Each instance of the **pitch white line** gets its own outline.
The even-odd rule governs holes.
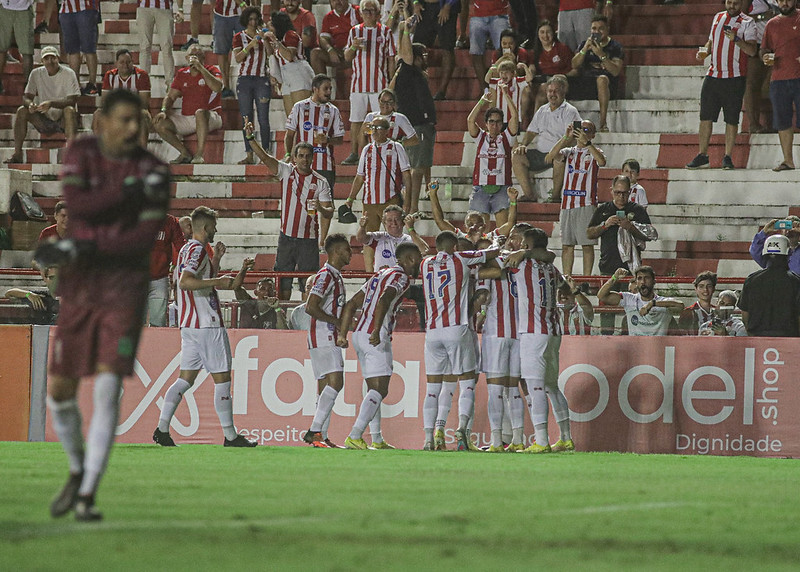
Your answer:
[[[592,506],[570,509],[565,509],[553,511],[546,511],[538,514],[549,516],[573,515],[605,513],[666,509],[696,505],[698,503],[680,502],[650,502],[648,503],[623,504]]]

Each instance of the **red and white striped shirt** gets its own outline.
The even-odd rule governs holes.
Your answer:
[[[514,140],[514,135],[507,129],[493,139],[486,131],[481,129],[478,136],[474,138],[477,147],[473,173],[473,185],[479,186],[486,185],[510,185],[512,181],[511,177],[512,171],[511,157]]]
[[[500,338],[517,338],[517,297],[515,283],[510,275],[506,274],[504,278],[487,280],[481,280],[478,288],[486,288],[489,292],[489,298],[486,308],[486,316],[482,330],[483,334]]]
[[[117,68],[111,69],[104,74],[102,85],[102,89],[106,91],[114,89],[123,89],[135,92],[151,92],[151,87],[150,78],[147,72],[139,68],[134,66],[131,74],[126,79],[122,79]]]
[[[274,53],[278,62],[281,67],[284,67],[292,61],[305,60],[301,38],[297,32],[293,30],[288,30],[285,34],[281,41],[286,48],[297,48],[295,55],[293,60],[289,60],[283,57],[275,44],[273,46]]]
[[[545,334],[558,336],[562,335],[559,312],[557,306],[557,289],[564,279],[556,267],[550,263],[541,263],[534,260],[523,260],[516,269],[510,269],[516,286],[518,314],[518,335],[529,333]]]
[[[239,3],[240,0],[216,0],[215,5],[214,12],[219,15],[227,17],[238,16],[241,14],[241,9]]]
[[[469,325],[470,268],[486,261],[485,251],[463,251],[454,253],[439,252],[435,255],[427,257],[421,262],[421,270],[426,308],[426,326],[428,330],[460,325]]]
[[[392,112],[389,116],[384,116],[379,112],[370,112],[365,116],[364,123],[369,123],[376,117],[382,116],[387,118],[390,124],[388,134],[388,138],[394,141],[411,138],[416,135],[416,131],[411,124],[409,119],[403,114],[398,112]]]
[[[309,295],[317,295],[322,301],[320,307],[327,314],[339,319],[346,300],[344,281],[339,270],[327,263],[316,275]],[[338,332],[334,325],[317,319],[312,316],[310,322],[308,337],[308,348],[315,348],[335,345]]]
[[[746,41],[756,41],[757,32],[754,20],[748,15],[741,13],[736,16],[732,17],[725,10],[715,15],[709,36],[711,43],[711,61],[707,75],[714,78],[723,79],[746,76],[748,56],[732,41],[725,36],[723,26],[729,26],[739,39]]]
[[[560,152],[566,159],[565,177],[563,185],[561,209],[566,209],[597,205],[597,190],[599,166],[587,148],[576,147],[564,148]]]
[[[362,49],[357,50],[352,65],[351,93],[376,93],[386,88],[388,82],[386,77],[389,58],[393,58],[396,54],[396,48],[391,30],[380,23],[371,28],[362,23],[352,28],[348,37],[346,49],[351,47],[355,38],[362,39]]]
[[[410,164],[404,147],[400,144],[387,139],[383,144],[370,143],[362,150],[356,174],[364,177],[364,195],[362,200],[363,204],[383,204],[400,193],[403,183],[402,173],[410,169]]]
[[[563,335],[591,335],[591,322],[587,317],[582,308],[579,304],[575,303],[572,308],[559,307],[558,309],[561,322]]]
[[[523,88],[528,84],[524,77],[516,77],[509,83],[508,88],[510,99],[505,95],[503,91],[498,89],[498,84],[501,78],[491,78],[489,88],[497,92],[496,105],[503,113],[503,122],[508,123],[510,119],[510,108],[513,106],[517,111],[517,116],[518,120],[522,118],[521,108],[522,100],[521,100]]]
[[[314,144],[314,134],[318,132],[326,134],[329,139],[343,136],[345,132],[340,112],[336,106],[331,103],[316,103],[310,98],[295,103],[287,119],[285,129],[296,132],[298,142],[306,142],[314,145],[314,158],[312,169],[334,171],[333,145],[319,146]]]
[[[87,10],[99,10],[99,0],[62,0],[59,13],[63,14],[68,13],[74,13]]]
[[[145,8],[151,8],[168,10],[172,10],[172,0],[138,0],[138,7]]]
[[[220,304],[216,290],[212,287],[195,290],[182,290],[178,279],[177,297],[178,313],[179,319],[178,323],[180,328],[213,328],[224,327]],[[176,269],[176,274],[179,278],[183,272],[188,272],[200,279],[209,279],[214,277],[210,259],[204,245],[195,239],[191,239],[181,248]]]
[[[268,76],[268,71],[267,67],[269,59],[262,38],[258,38],[257,45],[249,51],[239,67],[239,76],[249,76],[264,77]],[[242,49],[250,43],[254,38],[248,35],[245,31],[241,31],[233,37],[232,46],[232,50]]]
[[[407,289],[411,281],[409,277],[400,266],[396,265],[382,270],[371,277],[361,288],[365,295],[362,307],[362,311],[354,331],[364,332],[370,334],[374,333],[375,325],[375,313],[380,299],[389,288],[393,288],[396,292],[395,296],[387,311],[381,326],[381,340],[390,339],[395,323],[395,314],[401,301],[403,292]]]
[[[281,218],[281,232],[288,237],[315,239],[318,235],[318,216],[316,212],[313,217],[308,215],[306,208],[307,201],[312,198],[316,198],[320,202],[332,202],[331,191],[326,179],[313,170],[307,175],[301,175],[293,164],[278,161],[278,177],[281,181],[282,187]]]

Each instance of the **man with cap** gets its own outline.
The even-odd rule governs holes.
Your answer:
[[[777,234],[768,237],[764,244],[762,253],[766,261],[766,268],[752,274],[745,280],[738,306],[742,311],[742,320],[749,336],[780,337],[800,337],[800,277],[789,270],[788,258],[789,250],[789,240],[785,235]]]
[[[766,268],[766,259],[762,254],[765,243],[768,237],[772,235],[779,234],[785,235],[789,241],[789,253],[788,257],[789,269],[796,274],[800,275],[800,248],[797,247],[800,242],[800,217],[791,214],[784,219],[773,219],[766,223],[763,228],[758,231],[752,240],[749,250],[752,258],[761,268]]]
[[[18,108],[14,122],[14,154],[4,162],[9,163],[19,163],[23,161],[22,147],[27,131],[27,123],[30,122],[40,133],[49,134],[64,132],[68,141],[74,138],[77,132],[79,121],[78,113],[75,105],[81,93],[77,77],[69,67],[60,63],[58,48],[46,45],[41,51],[41,61],[43,65],[33,70],[24,89],[23,104]]]

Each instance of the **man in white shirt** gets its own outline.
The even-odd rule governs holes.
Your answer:
[[[395,253],[397,245],[403,242],[414,242],[423,253],[429,249],[427,244],[414,229],[415,218],[411,215],[404,215],[402,207],[395,205],[388,205],[383,212],[382,221],[385,231],[366,232],[366,228],[368,220],[366,216],[362,216],[359,222],[359,229],[355,237],[357,241],[370,248],[364,250],[365,270],[377,272],[384,268],[392,266],[396,263]],[[408,233],[403,232],[404,222]]]

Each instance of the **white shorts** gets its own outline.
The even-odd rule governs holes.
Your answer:
[[[190,135],[196,133],[196,118],[194,115],[188,116],[177,113],[169,114],[169,119],[172,121],[176,128],[178,135],[183,136]],[[222,119],[218,112],[214,111],[210,111],[209,122],[209,132],[217,130],[222,127]]]
[[[311,91],[311,86],[314,75],[314,71],[306,60],[295,60],[284,65],[281,69],[282,93],[287,95],[299,91]]]
[[[337,372],[343,372],[344,367],[342,349],[335,345],[325,345],[323,346],[309,349],[312,368],[315,378],[319,380],[330,373]]]
[[[351,93],[349,98],[350,102],[350,121],[358,123],[363,122],[366,116],[369,111],[379,112],[378,93]]]
[[[460,325],[430,330],[426,331],[425,350],[425,367],[427,375],[459,375],[476,370],[475,341],[473,337],[474,333],[465,325]]]
[[[520,347],[519,340],[512,338],[501,338],[484,334],[482,337],[482,366],[481,371],[486,374],[486,378],[520,377]]]
[[[561,341],[561,336],[554,336],[546,334],[537,334],[527,333],[520,335],[519,348],[521,359],[521,375],[525,380],[544,379],[546,384],[557,383],[559,372],[559,353]]]
[[[481,369],[482,360],[481,351],[481,344],[480,339],[477,332],[470,328],[470,331],[473,338],[473,342],[475,358],[475,371],[480,373]]]
[[[231,351],[226,328],[181,328],[181,370],[196,371],[202,368],[213,374],[231,371]]]
[[[361,367],[362,376],[366,379],[388,376],[391,376],[393,371],[393,359],[391,343],[389,340],[383,341],[377,346],[372,346],[369,342],[370,333],[362,332],[352,332],[352,338],[353,346],[356,351],[358,360]]]

